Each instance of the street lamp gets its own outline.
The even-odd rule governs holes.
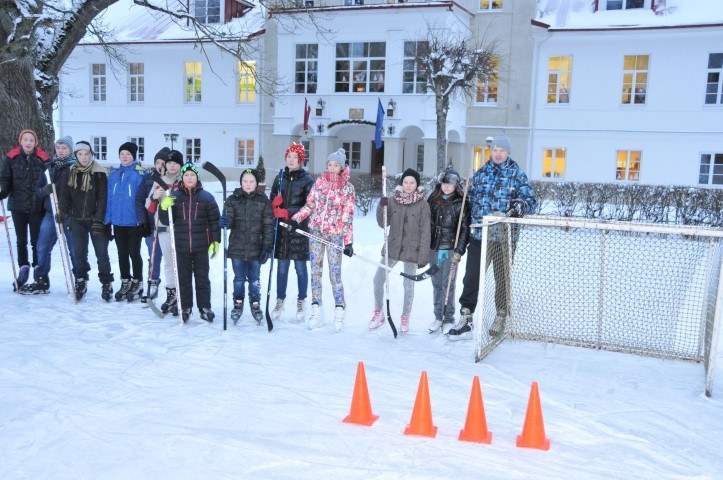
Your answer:
[[[178,134],[176,133],[164,133],[164,135],[166,142],[171,141],[171,150],[175,149],[174,148],[174,142],[178,140]],[[491,138],[490,141],[491,143]]]
[[[393,117],[395,109],[396,109],[397,103],[394,99],[390,99],[387,105],[387,116],[389,117]]]
[[[319,98],[317,101],[315,110],[316,116],[322,116],[326,103],[324,99]]]

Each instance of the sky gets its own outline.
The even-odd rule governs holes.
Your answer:
[[[159,318],[139,303],[103,303],[94,260],[87,295],[77,306],[67,294],[57,247],[54,252],[49,295],[21,296],[11,292],[12,271],[5,240],[0,243],[0,323],[0,479],[35,479],[391,479],[474,478],[497,479],[723,479],[723,399],[723,355],[719,349],[712,398],[704,395],[705,373],[701,364],[541,343],[504,341],[480,363],[474,363],[474,341],[449,342],[443,335],[426,333],[432,318],[431,281],[417,283],[409,334],[394,339],[388,326],[370,333],[366,327],[373,310],[372,280],[376,268],[356,258],[342,260],[348,313],[343,331],[336,333],[332,325],[333,303],[326,271],[323,280],[326,326],[313,332],[295,321],[290,307],[271,332],[255,323],[247,310],[238,325],[223,330],[223,259],[212,260],[212,299],[217,321],[207,325],[195,311],[188,324],[180,327],[177,317]],[[532,382],[537,382],[548,451],[515,447],[524,423]],[[465,424],[473,378],[479,377],[491,445],[457,440]],[[432,421],[438,429],[435,438],[403,434],[412,417],[423,371],[427,374]],[[379,418],[370,427],[341,422],[350,412],[359,362],[363,362],[371,409]],[[354,251],[368,259],[378,259],[383,236],[372,215],[356,214]],[[402,277],[390,275],[391,314],[399,326],[402,298]],[[262,297],[265,304],[270,264],[262,266]],[[297,288],[292,268],[287,296],[294,300]],[[206,187],[221,201],[220,184],[207,181]],[[119,284],[115,245],[110,244],[117,289]],[[229,261],[226,281],[231,299],[233,275]]]

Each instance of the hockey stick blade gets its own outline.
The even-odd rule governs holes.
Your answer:
[[[160,318],[165,318],[165,314],[157,307],[154,301],[155,300],[148,298],[148,303],[151,310]]]
[[[410,275],[403,272],[397,272],[403,277],[411,279],[415,281],[421,281],[425,280],[429,278],[439,271],[438,265],[434,264],[429,269],[424,272],[420,274]]]

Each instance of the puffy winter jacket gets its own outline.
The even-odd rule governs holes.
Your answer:
[[[50,158],[44,150],[37,148],[30,154],[25,154],[20,146],[16,146],[8,152],[0,167],[0,200],[9,197],[8,210],[28,213],[45,211],[43,199],[39,198],[36,193],[36,186],[39,176],[47,166]]]
[[[314,178],[304,169],[289,171],[287,166],[275,179],[272,185],[270,197],[272,202],[277,195],[281,194],[283,198],[281,208],[288,209],[290,218],[303,207],[310,192],[314,185]],[[276,248],[274,253],[275,259],[288,260],[299,260],[308,261],[310,257],[308,238],[301,235],[292,234],[285,229],[279,228],[277,232]],[[308,230],[308,219],[300,223],[303,230]]]
[[[401,194],[401,187],[397,187],[395,194],[389,198],[387,210],[387,222],[389,226],[388,245],[388,255],[390,259],[424,265],[429,264],[430,244],[430,233],[431,229],[429,204],[422,197],[416,202],[409,204],[402,204],[397,201],[397,194]],[[378,206],[376,212],[378,226],[383,227],[383,207]]]
[[[461,255],[465,255],[470,233],[470,218],[468,204],[462,213],[462,206],[463,196],[454,191],[446,200],[438,184],[434,191],[428,199],[431,218],[431,241],[430,246],[432,250],[453,250]],[[460,225],[459,218],[461,213],[463,217]],[[459,236],[457,239],[457,231],[459,225]]]
[[[88,221],[97,220],[103,222],[105,217],[107,201],[107,195],[108,179],[107,170],[94,160],[91,175],[90,187],[88,191],[83,191],[81,188],[83,174],[75,169],[80,165],[78,164],[71,166],[66,184],[61,190],[59,202],[59,210],[67,216],[83,221]],[[76,178],[76,187],[69,186],[70,180],[74,175]]]
[[[193,253],[199,251],[207,251],[210,244],[221,241],[221,233],[219,224],[220,214],[218,206],[212,194],[204,190],[200,181],[193,189],[189,189],[182,185],[172,193],[176,203],[167,211],[173,214],[175,246],[180,250]],[[161,220],[168,221],[167,214],[162,213]]]
[[[244,192],[242,188],[237,188],[231,196],[225,201],[225,211],[227,216],[231,218],[231,232],[228,244],[228,257],[243,260],[260,260],[262,249],[266,249],[270,254],[273,246],[274,219],[270,201],[264,194],[257,191],[249,193]]]
[[[108,178],[108,195],[105,222],[119,226],[135,226],[146,219],[138,219],[135,202],[136,194],[143,179],[144,172],[137,169],[135,163],[127,166],[122,166],[112,172]]]
[[[55,189],[59,200],[62,191],[67,185],[70,168],[76,160],[73,156],[62,161],[56,157],[49,163],[48,170],[52,182],[55,186]],[[52,210],[52,194],[44,195],[42,191],[44,187],[48,184],[44,172],[38,176],[36,184],[36,194],[40,199],[44,199],[44,207],[47,212]]]
[[[301,222],[309,216],[309,225],[312,230],[316,230],[333,235],[342,235],[344,245],[351,244],[353,240],[353,217],[355,205],[355,191],[354,187],[343,174],[338,175],[327,171],[317,178],[311,191],[306,200],[306,204],[292,217],[295,221]]]

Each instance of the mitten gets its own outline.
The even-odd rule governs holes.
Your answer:
[[[53,190],[53,186],[52,184],[48,184],[44,186],[43,186],[41,190],[42,195],[45,196],[51,195]]]
[[[220,243],[218,242],[212,242],[209,246],[208,253],[210,258],[213,259],[217,254],[219,250]]]
[[[106,234],[106,228],[103,222],[98,220],[94,220],[91,225],[91,235],[94,236],[105,236]]]
[[[287,209],[279,208],[274,208],[273,210],[273,214],[275,218],[282,220],[288,220],[289,218],[289,212]]]
[[[172,206],[174,205],[175,201],[175,197],[173,196],[165,196],[161,201],[161,207],[163,210],[167,210]]]
[[[222,215],[219,220],[219,224],[221,228],[230,228],[232,224],[231,218],[226,215]]]
[[[298,229],[300,225],[299,224],[296,220],[290,219],[286,222],[287,226],[288,227],[286,227],[288,231],[292,232],[297,229]]]
[[[274,208],[279,208],[283,203],[283,199],[282,195],[277,195],[271,203],[271,206]]]
[[[261,255],[259,260],[260,264],[264,264],[268,261],[270,257],[270,253],[269,249],[265,248],[262,248]]]
[[[512,217],[522,217],[524,214],[524,203],[520,200],[516,199],[511,202],[510,207],[507,212],[508,215]]]
[[[420,263],[422,264],[417,264],[417,266],[419,269],[423,268],[428,264],[426,263]]]
[[[379,204],[380,207],[384,207],[388,206],[389,201],[388,197],[381,197]]]
[[[136,229],[136,233],[137,233],[139,237],[149,237],[152,235],[152,231],[150,225],[147,223],[142,223],[137,225]]]
[[[354,255],[353,244],[352,245],[351,243],[344,246],[343,253],[348,256],[351,257]]]

